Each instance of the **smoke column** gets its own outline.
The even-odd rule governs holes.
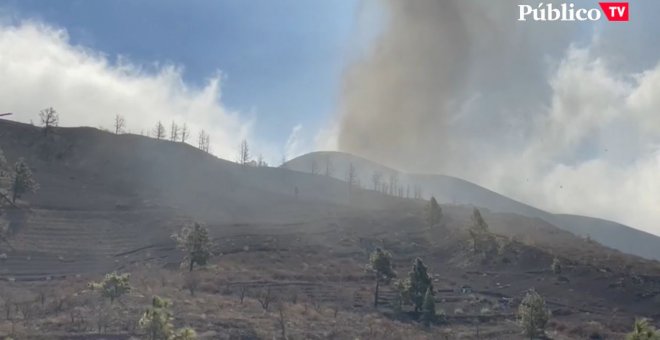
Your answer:
[[[545,58],[553,51],[563,52],[576,25],[522,25],[516,21],[518,1],[445,1],[425,0],[407,1],[387,0],[378,3],[384,6],[385,28],[366,55],[356,61],[345,71],[338,145],[340,150],[357,154],[408,171],[456,173],[487,155],[474,155],[485,145],[493,146],[487,139],[497,139],[497,146],[514,144],[524,137],[518,134],[533,122],[523,112],[548,97]]]
[[[657,204],[660,200],[660,117],[657,113],[660,101],[660,46],[656,43],[660,28],[657,18],[660,2],[630,1],[630,22],[552,22],[517,21],[518,6],[525,1],[431,0],[368,2],[385,13],[381,31],[345,70],[339,108],[337,140],[338,148],[408,172],[438,173],[461,177],[513,198],[552,212],[574,213],[610,219],[660,235]],[[579,1],[584,8],[599,8],[598,1]]]

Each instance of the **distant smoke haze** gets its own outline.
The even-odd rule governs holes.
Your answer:
[[[651,32],[660,32],[659,26],[650,15],[659,5],[640,2],[631,2],[631,22],[622,25],[603,21],[594,24],[576,23],[541,23],[516,21],[518,1],[408,1],[387,0],[379,2],[385,14],[383,30],[367,50],[345,69],[337,134],[337,148],[407,171],[455,175],[551,211],[586,214],[615,220],[658,233],[655,223],[660,217],[657,207],[660,197],[660,176],[648,178],[650,172],[660,173],[658,154],[660,120],[653,111],[660,103],[648,91],[660,92],[658,64],[660,51],[654,46]],[[597,1],[587,1],[580,5],[598,7]]]

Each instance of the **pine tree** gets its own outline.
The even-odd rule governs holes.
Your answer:
[[[0,198],[3,202],[7,202],[13,205],[9,192],[11,190],[13,177],[10,167],[5,157],[3,150],[0,147]],[[0,238],[3,231],[5,232],[8,230],[5,228],[0,228]],[[2,205],[0,202],[0,208]]]
[[[430,200],[425,209],[426,221],[429,226],[433,226],[438,224],[442,218],[442,212],[441,208],[437,202],[437,200],[432,196]]]
[[[9,165],[6,158],[4,154],[4,152],[0,147],[0,177],[2,177],[3,178],[8,176],[10,169],[9,170]]]
[[[634,324],[633,331],[626,336],[626,340],[660,340],[660,334],[654,327],[650,325],[647,319],[637,319]]]
[[[394,271],[392,267],[391,260],[391,254],[388,252],[380,248],[376,248],[376,249],[370,256],[370,262],[367,268],[375,274],[375,281],[376,283],[374,297],[374,307],[378,306],[379,291],[379,287],[381,282],[388,283],[392,278],[396,277],[396,273]]]
[[[187,327],[177,330],[175,333],[171,338],[171,340],[197,340],[197,333],[191,328]]]
[[[474,208],[473,212],[472,221],[473,222],[472,226],[474,230],[481,233],[488,232],[488,226],[484,219],[483,218],[479,210],[480,209]]]
[[[112,304],[115,300],[128,293],[132,289],[129,282],[130,274],[127,273],[123,274],[119,274],[114,272],[106,274],[105,278],[99,283],[91,283],[90,286],[94,289],[100,289],[101,295],[104,297],[109,298]]]
[[[549,318],[549,313],[546,308],[545,301],[536,291],[530,290],[526,295],[519,306],[518,313],[519,323],[523,330],[523,333],[531,339],[538,337],[543,336],[545,332],[544,330]]]
[[[429,289],[433,296],[433,289],[432,280],[428,273],[427,267],[420,258],[416,258],[414,262],[411,270],[409,273],[409,277],[406,283],[406,295],[414,307],[415,312],[419,312],[422,310],[424,302],[425,295]]]
[[[177,242],[180,249],[186,252],[186,257],[189,262],[189,271],[192,271],[195,264],[200,265],[205,265],[207,262],[211,254],[210,250],[211,246],[210,240],[208,236],[208,230],[198,223],[194,223],[192,227],[187,226],[182,229],[179,234],[172,235]]]
[[[562,268],[561,263],[559,259],[555,257],[551,265],[551,269],[554,274],[559,275],[561,274],[562,270]]]
[[[144,313],[139,321],[140,328],[146,333],[147,339],[152,340],[169,340],[172,336],[174,332],[172,321],[172,315],[169,309],[170,307],[170,302],[155,295],[152,300],[152,304]]]
[[[481,215],[480,211],[476,208],[474,208],[472,218],[472,224],[469,229],[469,232],[472,239],[473,245],[473,250],[475,253],[481,250],[480,245],[481,242],[488,233],[488,226]]]
[[[422,309],[422,318],[425,325],[426,325],[428,328],[435,319],[436,315],[434,295],[432,289],[434,288],[431,286],[429,286],[425,294]]]
[[[37,182],[33,178],[32,172],[28,166],[21,157],[15,165],[13,174],[11,180],[11,189],[13,193],[12,198],[12,202],[15,203],[17,198],[20,198],[24,193],[31,192],[35,192],[38,190],[38,186]]]
[[[11,180],[11,174],[9,165],[5,157],[3,150],[0,147],[0,194],[7,200],[7,192],[9,188]]]

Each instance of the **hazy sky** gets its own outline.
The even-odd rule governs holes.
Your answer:
[[[126,116],[129,132],[148,133],[156,121],[187,123],[195,133],[204,128],[211,133],[211,152],[223,158],[234,159],[241,139],[246,138],[272,163],[317,149],[341,149],[408,171],[455,175],[547,210],[607,218],[660,234],[660,114],[660,46],[659,1],[630,1],[630,23],[516,22],[518,3],[535,1],[427,0],[371,0],[307,1],[285,0],[169,1],[0,0],[0,111],[15,111],[15,119],[27,122],[36,118],[39,110],[52,105],[61,112],[61,125],[86,125],[110,128],[115,113]],[[586,8],[598,7],[597,0],[574,2]]]

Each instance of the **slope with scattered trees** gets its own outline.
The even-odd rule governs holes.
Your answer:
[[[13,209],[2,218],[13,231],[2,246],[0,296],[0,332],[24,339],[24,334],[75,336],[141,337],[200,338],[321,338],[436,339],[469,337],[523,339],[523,329],[535,334],[558,334],[568,339],[583,339],[587,324],[602,335],[620,339],[628,333],[635,317],[653,316],[656,305],[649,293],[660,290],[660,269],[656,263],[623,254],[558,229],[542,220],[472,207],[421,200],[402,185],[406,179],[384,174],[374,187],[388,187],[377,191],[356,180],[349,190],[341,166],[318,161],[316,174],[299,173],[282,168],[252,167],[221,160],[190,145],[129,134],[114,134],[86,128],[56,128],[46,137],[41,129],[21,124],[0,122],[0,139],[11,165],[23,156],[40,188],[36,194],[25,194],[16,200],[30,209]],[[531,287],[544,301],[524,297]],[[356,162],[355,176],[370,174]],[[325,169],[343,178],[325,176]]]

